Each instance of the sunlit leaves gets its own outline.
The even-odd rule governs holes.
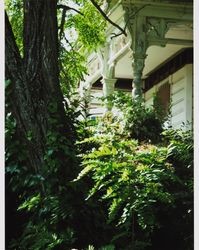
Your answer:
[[[84,7],[80,10],[83,15],[78,14],[73,19],[75,27],[78,33],[78,38],[80,43],[88,49],[95,49],[100,45],[102,45],[105,41],[105,30],[106,24],[101,15],[97,11],[93,5],[89,2],[85,2]]]
[[[39,193],[38,195],[34,196],[31,198],[30,198],[24,202],[24,203],[19,206],[18,210],[25,209],[27,209],[29,211],[35,208],[36,207],[37,207],[41,200],[41,197]]]
[[[140,226],[144,228],[149,227],[148,229],[152,231],[153,225],[150,213],[152,206],[158,202],[168,203],[172,203],[172,198],[171,196],[164,187],[165,181],[171,181],[173,173],[170,168],[166,168],[167,156],[167,149],[163,147],[159,148],[153,145],[147,144],[140,145],[135,140],[123,139],[115,135],[113,130],[111,135],[101,134],[101,137],[96,137],[95,140],[100,140],[99,146],[88,152],[83,157],[83,171],[79,174],[78,179],[86,175],[90,175],[94,181],[94,185],[90,192],[89,197],[100,191],[103,194],[102,199],[107,200],[109,207],[109,220],[118,220],[119,224],[127,223],[131,218],[133,212],[138,214]]]
[[[60,79],[62,91],[64,95],[69,96],[74,92],[77,90],[79,82],[83,79],[85,73],[86,75],[87,71],[87,70],[85,66],[85,58],[77,51],[73,48],[69,49],[71,50],[67,50],[63,47],[60,52]]]
[[[120,123],[122,124],[124,133],[125,133],[132,138],[137,139],[140,141],[146,141],[156,143],[160,141],[160,135],[163,129],[163,124],[166,118],[159,117],[159,112],[154,108],[146,108],[144,100],[138,100],[134,99],[129,95],[121,91],[118,91],[109,97],[113,104],[115,108],[119,109],[120,117]]]
[[[23,52],[23,1],[21,0],[6,0],[5,3],[5,7],[7,14],[8,12],[9,19],[11,23],[13,32],[15,36],[18,47],[21,54],[22,56]]]

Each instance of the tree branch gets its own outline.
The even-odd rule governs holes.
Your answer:
[[[61,42],[62,35],[64,32],[64,26],[66,14],[66,10],[67,12],[66,8],[64,8],[62,14],[61,22],[59,28],[57,29],[60,29],[59,36]]]
[[[57,6],[58,9],[62,9],[66,11],[68,10],[72,10],[80,14],[81,15],[83,15],[81,12],[76,9],[65,5],[60,4],[58,5]]]
[[[104,18],[106,20],[111,24],[117,28],[121,31],[121,34],[125,34],[123,35],[127,36],[127,34],[125,30],[115,23],[110,19],[109,18],[106,14],[94,0],[90,0],[90,1],[93,5],[100,13]]]
[[[121,32],[117,34],[115,33],[111,33],[112,36],[110,38],[112,39],[119,36],[123,34],[123,32]]]
[[[66,11],[71,10],[75,11],[76,12],[81,15],[83,15],[81,12],[71,7],[65,5],[59,4],[61,5],[57,5],[58,10],[59,9],[60,9],[64,10],[62,12],[62,16],[60,26],[57,28],[60,30],[59,35],[60,42],[62,37],[62,36],[64,32],[64,27],[66,15]]]
[[[143,6],[134,12],[133,15],[130,16],[125,25],[123,29],[126,33],[126,31],[127,27],[130,20],[130,19],[135,18],[136,14],[141,11],[141,10],[147,6],[150,6],[150,4],[147,4]],[[110,33],[112,34],[111,39],[112,39],[119,36],[123,34],[123,32],[121,32],[117,34],[115,33]]]

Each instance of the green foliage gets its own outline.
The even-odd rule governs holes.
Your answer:
[[[184,240],[188,235],[188,240],[186,240],[186,249],[191,246],[191,233],[192,217],[193,177],[192,173],[193,155],[193,144],[191,132],[168,130],[164,132],[164,135],[159,135],[162,145],[154,145],[144,142],[140,142],[130,138],[119,118],[114,117],[112,113],[108,112],[95,127],[92,127],[93,133],[90,137],[78,143],[80,145],[87,144],[87,151],[80,155],[82,162],[82,169],[75,181],[87,178],[92,178],[93,184],[89,191],[87,199],[98,199],[107,206],[108,222],[118,228],[115,232],[115,236],[109,241],[124,249],[148,249],[151,239],[151,235],[155,234],[158,230],[166,226],[165,222],[161,219],[164,214],[171,214],[172,220],[167,219],[172,223],[180,224],[177,228],[184,228],[179,234],[183,235]],[[183,205],[182,220],[177,215],[183,201]],[[135,237],[135,241],[131,242],[131,237]],[[175,231],[172,227],[168,230],[174,230],[175,235]]]
[[[23,43],[22,39],[23,35],[23,1],[19,0],[6,0],[5,3],[5,8],[10,20],[12,27],[13,32],[16,39],[16,42],[20,52],[22,56],[23,53]]]
[[[26,210],[30,211],[36,207],[37,207],[37,206],[41,201],[41,197],[39,193],[38,195],[34,196],[31,198],[30,198],[22,204],[19,206],[18,210],[24,209],[28,209]]]
[[[17,239],[13,239],[8,249],[17,249],[14,247],[20,247],[20,249],[54,249],[54,247],[61,244],[70,245],[74,242],[74,238],[69,237],[68,231],[68,227],[63,229],[59,228],[59,222],[71,216],[71,206],[67,205],[67,207],[64,203],[68,204],[70,199],[69,195],[65,197],[66,190],[72,189],[64,183],[71,176],[61,169],[61,160],[56,156],[61,150],[65,152],[66,156],[70,154],[71,164],[72,167],[72,150],[66,146],[66,139],[55,134],[49,134],[49,139],[46,146],[46,154],[44,157],[44,165],[42,168],[35,170],[31,169],[27,164],[28,162],[26,149],[23,143],[21,143],[16,131],[16,124],[11,114],[9,112],[6,118],[6,178],[8,178],[6,189],[11,189],[17,196],[18,212],[29,218],[24,224],[21,234]],[[56,174],[58,178],[54,178]],[[63,139],[61,143],[60,139]]]
[[[134,140],[123,138],[112,133],[112,134],[109,133],[91,138],[98,143],[98,147],[94,148],[89,152],[86,152],[83,156],[83,169],[79,174],[78,179],[90,173],[95,184],[94,185],[90,192],[89,197],[100,191],[103,192],[102,199],[108,200],[109,206],[109,219],[111,220],[118,219],[118,224],[129,223],[132,218],[132,212],[136,212],[138,214],[140,226],[149,230],[153,227],[154,221],[151,221],[153,206],[158,202],[172,203],[172,199],[169,193],[166,192],[163,185],[166,180],[173,178],[173,168],[166,164],[167,154],[167,148],[158,148],[149,144],[140,145]]]
[[[100,250],[115,250],[115,249],[114,245],[106,245],[108,246],[104,246],[100,248],[98,249]],[[90,244],[86,250],[95,250],[95,247],[91,245]]]
[[[153,143],[156,143],[160,141],[160,135],[163,130],[163,124],[167,117],[163,117],[161,109],[151,107],[151,108],[146,107],[144,101],[142,100],[133,99],[131,96],[122,92],[118,92],[109,98],[113,101],[114,107],[118,109],[121,115],[121,119],[124,129],[128,135],[132,138],[137,139],[140,141],[149,141]]]
[[[12,113],[8,102],[7,101],[6,114],[6,192],[11,192],[17,202],[13,200],[8,206],[16,205],[16,219],[23,215],[24,219],[19,220],[20,225],[16,225],[17,235],[7,247],[10,249],[53,249],[57,248],[64,249],[68,249],[74,246],[84,247],[90,242],[97,244],[106,244],[106,237],[108,226],[105,225],[105,216],[103,210],[96,201],[84,205],[84,192],[88,187],[87,181],[78,184],[69,182],[77,175],[79,164],[75,156],[74,142],[75,136],[84,137],[84,133],[88,134],[85,129],[86,124],[77,120],[81,112],[79,96],[77,98],[74,92],[83,76],[86,72],[85,63],[85,58],[77,51],[77,47],[75,43],[68,40],[61,36],[59,51],[60,75],[60,81],[63,92],[65,96],[66,104],[65,109],[72,135],[70,135],[71,141],[68,140],[69,135],[65,134],[57,120],[58,106],[54,103],[49,103],[48,105],[51,115],[49,119],[49,126],[44,144],[45,152],[43,156],[43,165],[35,169],[31,169],[29,165],[27,148],[24,142],[27,139],[30,143],[34,139],[32,131],[27,131],[27,135],[24,140],[18,132],[18,127]],[[71,27],[70,24],[79,28],[80,40],[83,39],[90,49],[103,42],[103,33],[100,29],[104,30],[104,22],[99,21],[100,17],[99,13],[87,2],[85,8],[80,10],[85,13],[83,19],[80,17],[74,17],[70,14],[66,16],[67,19],[64,25],[65,30]],[[22,1],[8,1],[6,7],[15,34],[17,38],[17,43],[21,52],[23,49],[22,33],[23,27],[23,10]],[[11,82],[6,80],[6,94],[9,95]],[[98,230],[101,231],[103,227],[104,232],[99,235]],[[96,238],[94,232],[100,236]],[[79,150],[85,150],[82,148],[76,148]],[[63,46],[70,45],[65,49]],[[91,31],[87,30],[88,27]]]
[[[71,233],[72,234],[71,230],[68,228],[67,234],[63,237],[58,236],[57,234],[49,231],[49,230],[44,223],[39,223],[35,225],[30,221],[27,226],[25,230],[21,239],[20,243],[15,240],[12,241],[10,247],[11,245],[11,249],[15,249],[19,247],[20,245],[20,249],[25,250],[29,249],[32,250],[55,249],[65,240],[68,239],[68,241],[71,237]],[[38,236],[39,233],[39,238]]]
[[[85,66],[85,59],[83,55],[82,55],[72,47],[70,50],[66,50],[66,49],[62,47],[60,51],[60,59],[59,57],[60,63],[60,79],[62,91],[64,95],[70,97],[71,94],[77,90],[80,80],[83,80],[83,75],[87,73],[87,70]]]
[[[79,43],[87,49],[92,50],[97,48],[105,42],[105,31],[106,23],[99,12],[96,9],[89,1],[84,1],[84,6],[79,11],[83,14],[78,14],[73,17],[68,21],[68,25],[70,26],[74,25],[74,26],[78,33],[78,39]]]
[[[87,180],[79,183],[72,183],[71,180],[77,175],[78,171],[79,163],[75,156],[75,151],[72,142],[68,141],[65,134],[58,132],[60,126],[56,121],[57,105],[52,102],[49,106],[49,110],[52,114],[50,119],[50,123],[53,129],[49,128],[46,136],[45,153],[43,158],[44,162],[42,167],[37,169],[32,169],[28,166],[27,149],[21,141],[21,139],[17,133],[17,124],[12,114],[7,112],[6,121],[6,166],[7,190],[11,190],[16,195],[17,205],[16,209],[18,215],[23,215],[24,219],[20,226],[17,237],[13,238],[9,243],[8,249],[16,249],[17,246],[21,249],[69,249],[73,247],[85,247],[90,242],[96,245],[106,244],[110,229],[105,223],[105,218],[104,209],[97,201],[92,201],[85,204],[84,198],[90,184]],[[88,124],[78,122],[74,116],[79,112],[73,113],[77,106],[75,99],[72,107],[67,112],[77,130],[77,134],[80,138],[91,133],[84,129]],[[31,136],[31,131],[27,132],[28,140]],[[63,163],[62,156],[65,155],[64,159],[69,159]],[[76,149],[81,151],[85,149],[81,147]],[[9,105],[7,105],[7,111],[9,110]],[[97,239],[95,235],[98,235]]]
[[[136,101],[129,97],[120,93],[114,97],[114,105],[121,111],[121,117],[114,117],[111,113],[107,113],[96,125],[94,121],[87,119],[80,121],[76,118],[81,115],[88,118],[87,108],[88,104],[87,100],[81,100],[74,90],[86,72],[85,59],[76,49],[81,46],[89,50],[97,49],[104,41],[105,22],[89,1],[77,0],[82,14],[72,15],[68,13],[64,29],[76,27],[79,37],[77,42],[66,41],[71,49],[63,50],[63,35],[60,42],[60,79],[63,92],[66,96],[66,113],[72,134],[70,141],[57,120],[58,106],[54,103],[49,103],[49,109],[51,116],[44,146],[43,164],[41,168],[31,169],[28,159],[28,152],[24,140],[30,142],[34,139],[32,131],[27,131],[26,138],[22,138],[8,102],[6,104],[6,122],[5,126],[6,148],[6,190],[12,191],[15,197],[11,204],[16,206],[17,216],[21,215],[25,218],[19,222],[17,235],[10,243],[8,249],[27,249],[31,250],[85,248],[90,243],[89,250],[94,249],[94,245],[99,249],[146,249],[149,245],[154,234],[161,228],[181,236],[182,242],[181,250],[191,250],[193,238],[192,226],[193,214],[193,142],[191,133],[180,131],[166,131],[163,138],[160,134],[165,117],[156,109],[145,108],[143,101]],[[23,24],[22,1],[6,1],[6,9],[9,15],[14,32],[17,38],[17,43],[22,54],[22,30]],[[12,83],[8,80],[6,84],[6,95],[10,94]],[[74,149],[73,143],[77,137],[79,141]],[[161,141],[162,145],[155,145],[151,144]],[[168,223],[163,220],[168,215]],[[78,151],[79,159],[75,158]],[[70,181],[76,177],[77,181]]]
[[[178,130],[169,130],[164,132],[164,135],[169,142],[168,151],[169,149],[169,155],[168,159],[171,164],[175,167],[175,173],[179,180],[175,185],[171,185],[170,189],[173,195],[175,202],[175,207],[172,209],[168,209],[167,214],[172,222],[172,226],[169,227],[166,222],[165,228],[171,231],[173,235],[180,235],[180,242],[183,242],[180,245],[180,249],[189,250],[193,249],[193,131],[185,131],[183,128]]]
[[[194,167],[193,166],[193,131],[189,130],[187,131],[183,129],[174,130],[170,129],[171,130],[165,130],[163,134],[166,139],[170,141],[170,145],[169,148],[171,156],[174,157],[176,163],[183,163],[188,168]]]

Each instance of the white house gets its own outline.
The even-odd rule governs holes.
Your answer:
[[[88,56],[88,62],[89,74],[81,84],[79,89],[86,89],[90,91],[91,95],[98,96],[107,96],[113,93],[115,89],[120,89],[126,91],[130,91],[134,97],[143,95],[147,105],[153,105],[153,96],[155,92],[161,99],[166,108],[171,102],[171,125],[175,128],[180,127],[182,123],[192,122],[193,116],[193,30],[193,5],[192,1],[183,1],[175,0],[171,1],[161,0],[126,0],[114,1],[109,1],[107,13],[110,19],[126,30],[127,36],[121,34],[120,30],[109,23],[106,34],[107,39],[105,45],[97,53],[93,53]],[[90,113],[96,116],[101,115],[104,111],[104,107],[99,106],[97,98],[92,98],[90,105]]]

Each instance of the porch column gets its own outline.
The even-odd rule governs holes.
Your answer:
[[[132,64],[133,72],[132,94],[133,98],[141,98],[142,96],[142,77],[143,71],[145,64],[145,59],[147,56],[146,51],[148,47],[147,33],[146,24],[146,16],[139,15],[138,12],[139,12],[137,8],[132,4],[127,3],[129,4],[124,4],[123,7],[125,11],[124,17],[132,40],[131,47],[133,54]]]
[[[137,56],[135,53],[133,56],[133,61],[132,65],[133,69],[133,75],[132,92],[132,96],[135,98],[141,98],[142,96],[142,73],[144,68],[145,62],[145,56]]]
[[[103,87],[103,91],[104,97],[107,97],[114,93],[115,85],[115,84],[117,80],[118,79],[105,78],[104,76],[102,80]],[[106,109],[110,111],[111,110],[113,105],[111,100],[107,100],[106,107]]]
[[[110,61],[112,54],[112,45],[111,40],[108,40],[105,44],[105,46],[98,51],[98,56],[101,62],[102,69],[101,73],[102,77],[101,83],[103,84],[103,96],[106,97],[107,97],[114,93],[115,85],[117,79],[115,79],[115,61]],[[106,105],[106,110],[111,110],[113,105],[112,104],[111,100],[107,100]]]
[[[145,24],[146,22],[146,17],[142,16],[136,15],[134,19],[134,25],[132,26],[131,27],[130,31],[132,39],[131,50],[132,48],[133,54],[132,66],[133,68],[133,83],[132,88],[133,86],[132,92],[132,96],[135,98],[141,98],[142,96],[142,77],[143,71],[145,64],[145,59],[147,56],[146,51],[148,47]]]

